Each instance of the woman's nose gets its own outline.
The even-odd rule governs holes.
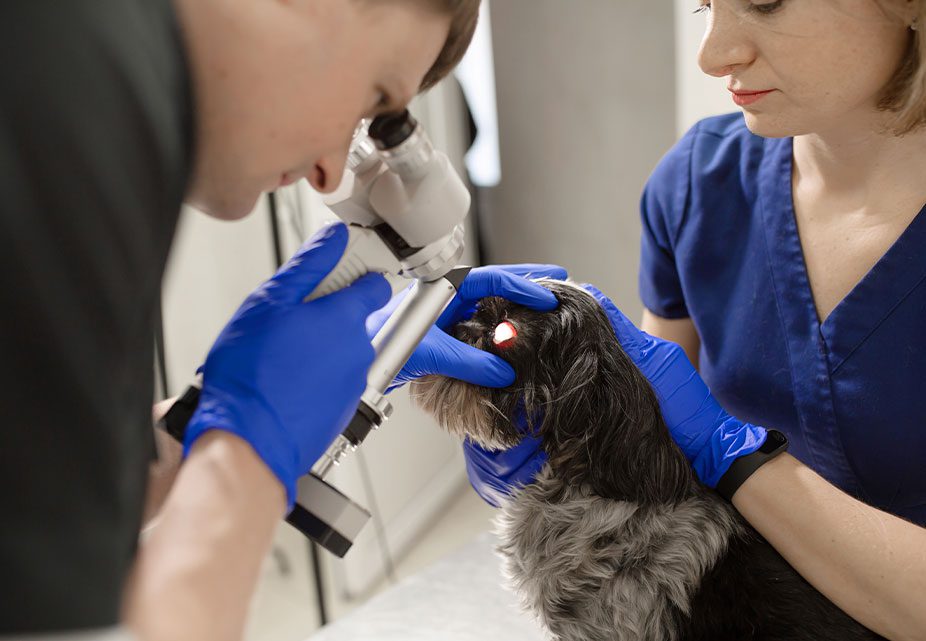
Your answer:
[[[749,30],[739,14],[739,9],[732,7],[730,3],[722,0],[713,2],[711,11],[707,18],[707,25],[698,56],[698,63],[703,72],[711,76],[722,77],[729,75],[739,67],[752,63],[755,58],[755,47],[750,38]]]

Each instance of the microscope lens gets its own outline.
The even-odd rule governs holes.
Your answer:
[[[399,114],[387,114],[375,118],[369,128],[369,135],[375,142],[378,149],[383,150],[392,149],[402,144],[414,133],[417,123],[407,110]]]

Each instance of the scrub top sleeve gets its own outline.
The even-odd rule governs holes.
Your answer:
[[[692,146],[699,126],[695,126],[669,151],[656,168],[645,186],[640,205],[642,229],[639,277],[639,289],[641,300],[646,308],[659,317],[672,319],[687,318],[689,314],[675,257],[675,249],[679,231],[687,208],[690,186],[690,163]]]

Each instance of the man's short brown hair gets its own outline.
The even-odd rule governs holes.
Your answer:
[[[415,0],[444,14],[450,15],[452,19],[448,36],[443,48],[434,64],[424,77],[421,88],[423,90],[431,88],[452,71],[463,57],[473,37],[478,20],[480,0]]]
[[[915,20],[910,31],[907,51],[904,59],[894,77],[885,89],[879,104],[880,109],[894,113],[895,117],[891,125],[892,130],[898,135],[906,134],[926,125],[926,0],[903,0],[904,3],[913,3]]]

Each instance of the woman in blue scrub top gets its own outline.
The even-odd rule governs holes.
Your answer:
[[[790,438],[790,452],[833,484],[872,505],[924,525],[926,521],[926,382],[920,367],[926,360],[926,214],[919,215],[926,200],[926,129],[898,134],[889,114],[876,106],[915,32],[886,16],[873,0],[811,2],[807,0],[757,3],[742,16],[742,1],[715,2],[699,58],[703,71],[726,80],[745,112],[700,121],[663,159],[646,187],[641,206],[643,229],[640,290],[646,311],[642,329],[680,343],[724,408],[743,420],[779,428]]]
[[[926,46],[917,21],[926,3],[859,0],[756,2],[714,1],[698,61],[705,73],[724,78],[744,113],[708,119],[697,124],[664,158],[647,184],[641,205],[643,226],[640,289],[645,308],[642,330],[680,343],[722,407],[742,421],[779,429],[788,436],[790,457],[775,459],[742,486],[733,503],[802,574],[846,612],[889,639],[923,638],[926,595],[926,532],[889,514],[926,526],[926,130]]]
[[[851,616],[888,639],[926,639],[926,445],[926,83],[926,0],[717,0],[700,8],[710,14],[698,62],[707,74],[724,78],[743,113],[700,121],[665,157],[648,182],[642,201],[643,230],[640,290],[646,309],[640,333],[605,297],[598,295],[623,346],[655,387],[671,432],[703,481],[711,485],[767,442],[767,426],[786,433],[790,451],[762,463],[732,494],[732,503],[806,579]],[[526,438],[519,446],[497,454],[466,444],[467,468],[474,488],[490,502],[531,479],[544,460],[536,441]]]

